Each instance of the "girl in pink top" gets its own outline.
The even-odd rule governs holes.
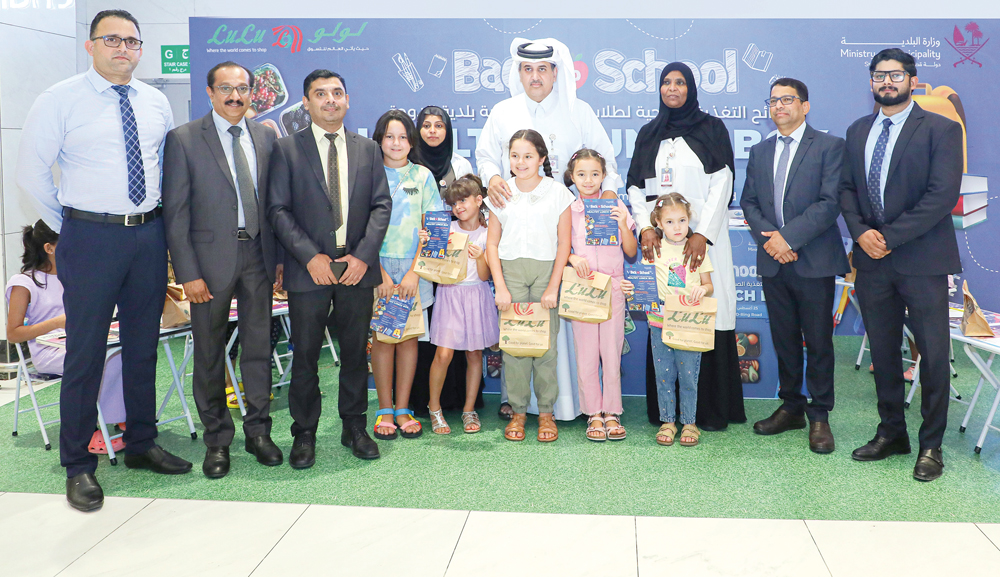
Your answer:
[[[575,185],[578,197],[571,205],[572,247],[569,263],[581,277],[587,277],[594,271],[609,275],[612,280],[612,314],[609,320],[599,324],[573,321],[581,411],[589,415],[587,438],[595,442],[624,440],[626,432],[620,421],[622,410],[620,361],[624,338],[625,297],[622,291],[630,289],[631,284],[623,278],[624,253],[631,258],[637,254],[637,243],[633,231],[635,224],[627,209],[613,191],[602,191],[601,186],[606,174],[606,163],[604,158],[594,150],[585,148],[576,152],[571,158],[564,172],[564,179],[567,186]],[[618,223],[621,246],[596,246],[587,244],[586,200],[617,199],[617,206],[612,209],[612,216]],[[603,390],[599,373],[603,365]]]

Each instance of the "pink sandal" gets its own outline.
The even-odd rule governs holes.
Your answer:
[[[108,454],[108,452],[103,435],[100,430],[96,430],[93,435],[88,447],[89,454]],[[126,445],[121,436],[112,439],[112,448],[117,453],[123,451]]]

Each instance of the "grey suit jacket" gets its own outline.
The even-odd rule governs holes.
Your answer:
[[[278,239],[286,251],[284,278],[285,288],[290,291],[310,291],[324,288],[314,282],[306,267],[309,261],[320,252],[333,258],[337,247],[330,199],[327,194],[325,177],[312,129],[309,125],[298,133],[276,140],[270,161],[268,215]],[[346,240],[346,252],[366,263],[369,267],[358,286],[374,287],[382,282],[378,256],[390,219],[392,204],[380,147],[371,140],[345,129],[345,136],[348,158],[348,206]]]
[[[211,113],[174,129],[167,134],[164,151],[162,196],[167,240],[177,281],[182,283],[204,278],[210,291],[220,290],[231,282],[236,272],[238,215],[239,196]],[[257,176],[257,207],[260,223],[260,239],[268,276],[273,283],[279,250],[269,222],[266,217],[268,175],[270,152],[276,137],[273,130],[247,119],[248,130],[255,149]]]
[[[843,139],[817,131],[807,124],[790,166],[782,206],[785,225],[780,230],[781,235],[798,255],[798,260],[792,263],[793,270],[801,277],[813,278],[828,277],[845,274],[850,270],[837,224],[840,208],[838,189],[845,145]],[[771,277],[777,274],[781,265],[763,250],[763,244],[770,240],[761,232],[778,230],[774,199],[774,157],[777,139],[776,134],[751,148],[747,168],[745,184],[740,203],[744,216],[760,246],[757,257],[757,271],[759,275]]]

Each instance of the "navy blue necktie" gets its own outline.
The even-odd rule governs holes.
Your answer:
[[[120,109],[125,143],[128,175],[128,192],[130,201],[137,207],[146,199],[146,187],[144,170],[135,117],[134,112],[128,97],[128,86],[117,85],[111,86],[120,96]]]
[[[881,194],[881,174],[882,166],[892,124],[892,120],[888,118],[883,120],[883,129],[877,140],[872,157],[867,180],[868,197],[874,213],[876,221],[880,225],[885,223],[884,209]]]

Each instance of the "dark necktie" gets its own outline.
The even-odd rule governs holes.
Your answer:
[[[239,194],[243,206],[244,216],[244,229],[251,238],[255,238],[259,231],[259,224],[256,195],[253,181],[248,162],[240,140],[242,128],[238,126],[232,126],[227,130],[232,136],[233,153]]]
[[[327,169],[327,175],[328,195],[332,205],[332,215],[334,226],[334,231],[338,230],[342,225],[341,193],[340,186],[338,155],[335,140],[338,136],[337,133],[326,133],[325,136],[329,141],[329,147]]]
[[[794,139],[790,136],[781,136],[780,139],[784,144],[782,151],[779,157],[777,169],[774,179],[774,204],[778,228],[784,227],[783,200],[787,169],[790,155],[790,145]]]
[[[135,206],[139,206],[146,199],[146,187],[143,163],[136,122],[134,112],[128,97],[128,86],[120,85],[113,85],[112,87],[120,96],[120,108],[126,151],[129,199]]]
[[[892,124],[892,120],[888,118],[883,120],[883,129],[877,140],[873,152],[867,180],[868,197],[878,224],[885,224],[884,208],[881,196],[881,174],[882,166]]]

